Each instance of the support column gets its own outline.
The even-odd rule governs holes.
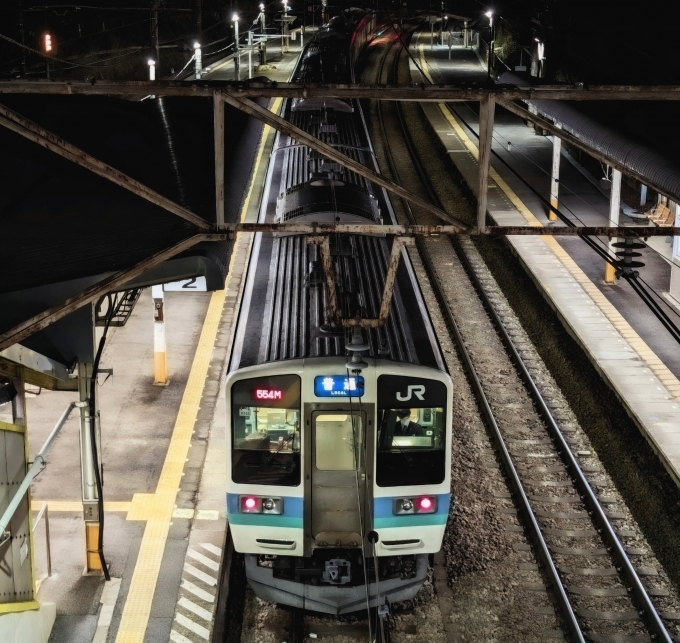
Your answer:
[[[224,226],[224,191],[225,187],[224,166],[225,145],[224,128],[224,119],[225,107],[220,92],[216,91],[213,94],[214,124],[215,186],[216,208],[216,224],[219,230]]]
[[[676,301],[680,302],[680,236],[676,236],[672,238],[672,261],[670,285],[670,294]],[[674,225],[677,227],[680,223],[680,205],[675,204],[675,221]]]
[[[620,171],[616,169],[612,169],[609,217],[609,226],[614,227],[618,227],[619,223],[620,201],[621,185],[622,175]],[[611,264],[607,263],[605,267],[605,274],[604,279],[605,283],[612,284],[615,282],[615,269]],[[611,246],[616,242],[618,238],[614,237],[609,242],[610,255],[617,250]]]
[[[164,294],[162,285],[155,285],[151,287],[154,307],[154,384],[164,386],[169,383],[168,375],[166,342],[164,318]]]
[[[557,136],[553,135],[552,169],[550,195],[550,206],[556,209],[559,207],[559,181],[560,171],[561,149],[561,139]],[[557,216],[551,209],[548,217],[550,221],[557,221]],[[560,127],[557,123],[556,126]]]
[[[640,189],[640,206],[644,207],[646,205],[647,195],[647,186],[643,184],[641,184]]]
[[[479,231],[483,231],[486,226],[487,199],[488,179],[495,109],[495,100],[493,94],[489,94],[480,101],[479,140],[479,153],[478,158],[479,164],[478,187],[477,202],[478,200],[477,219],[477,227]]]
[[[98,426],[98,410],[95,406],[94,418],[90,412],[90,399],[93,367],[93,363],[78,363],[78,374],[79,400],[86,403],[80,409],[80,449],[81,471],[81,485],[85,531],[86,553],[86,573],[102,571],[101,561],[98,552],[98,547],[100,524],[98,497],[94,465],[91,423],[95,423],[95,438],[97,442],[98,452],[101,453]]]

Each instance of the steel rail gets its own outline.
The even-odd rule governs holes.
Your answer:
[[[580,496],[610,553],[620,566],[620,572],[631,587],[634,601],[656,640],[672,643],[672,640],[603,509],[540,391],[496,310],[458,239],[452,239],[458,257],[500,337],[539,412]],[[439,279],[433,268],[429,255],[425,252],[422,257],[437,286],[437,296],[443,304],[444,312],[452,327],[475,389],[478,393],[485,414],[492,425],[494,434],[501,445],[501,455],[514,487],[522,487],[491,410],[461,335],[445,299]],[[554,581],[560,603],[568,605],[568,622],[575,635],[582,641],[583,635],[554,562],[545,542],[528,499],[522,490],[520,496],[530,517],[531,527],[539,530],[539,536],[543,544],[539,549],[542,557],[546,554],[550,560],[549,569]],[[404,138],[411,154],[412,160],[432,201],[441,207],[438,197],[421,165],[401,112],[401,105],[397,105]]]
[[[658,640],[668,643],[672,643],[672,639],[668,633],[646,590],[632,564],[594,492],[542,395],[487,294],[465,253],[461,250],[458,254],[465,269],[513,361],[518,372],[547,427],[548,431],[556,446],[559,454],[593,521],[608,547],[609,552],[616,560],[624,577],[631,587],[637,606]]]

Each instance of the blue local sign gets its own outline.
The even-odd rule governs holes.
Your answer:
[[[342,376],[344,375],[332,376],[327,375],[323,376],[316,376],[314,380],[314,392],[316,397],[361,397],[364,392],[364,378],[360,376]]]

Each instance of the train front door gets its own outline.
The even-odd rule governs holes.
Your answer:
[[[324,411],[312,412],[311,505],[311,536],[316,547],[360,547],[362,542],[365,490],[365,464],[364,449],[366,413],[345,411]]]

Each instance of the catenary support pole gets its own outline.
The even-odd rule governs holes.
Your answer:
[[[621,187],[622,173],[616,169],[612,169],[611,187],[609,217],[609,226],[618,226],[619,222],[620,202]],[[612,285],[615,281],[615,268],[610,263],[606,263],[604,282]],[[609,242],[610,252],[615,252],[615,248],[611,245],[616,242],[618,238],[614,237]]]
[[[215,182],[216,212],[216,224],[218,229],[222,228],[225,220],[224,216],[225,198],[225,175],[224,171],[225,153],[225,138],[224,134],[225,118],[225,107],[220,92],[216,91],[213,96],[214,124],[214,150]]]
[[[154,330],[154,385],[166,386],[169,383],[167,363],[167,353],[165,327],[164,302],[164,294],[162,285],[152,285],[153,310]]]
[[[640,188],[640,206],[645,207],[647,199],[647,185],[641,183]]]
[[[552,165],[550,196],[550,203],[552,207],[557,209],[559,206],[559,183],[560,171],[561,149],[561,139],[557,136],[553,134]],[[557,214],[552,210],[549,211],[549,221],[557,221]]]
[[[478,203],[477,216],[477,227],[479,231],[483,231],[486,226],[487,196],[489,170],[494,121],[495,105],[494,97],[491,94],[480,101],[479,150],[479,157],[478,192],[477,199]]]
[[[97,410],[92,418],[90,411],[90,395],[93,365],[92,363],[78,363],[78,381],[80,402],[84,403],[80,408],[80,450],[81,472],[81,486],[83,510],[85,525],[86,571],[91,572],[102,571],[101,561],[98,552],[99,531],[100,527],[98,498],[94,466],[90,422],[96,422]]]

